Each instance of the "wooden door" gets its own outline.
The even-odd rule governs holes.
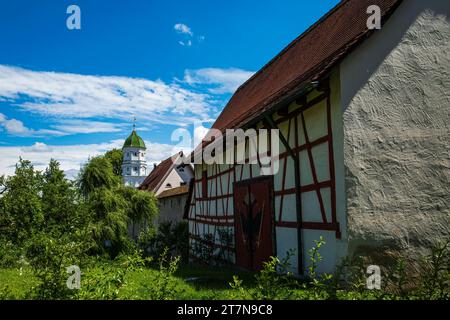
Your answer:
[[[236,257],[236,264],[250,270],[260,270],[265,262],[274,254],[273,245],[273,212],[272,179],[267,177],[263,177],[234,183],[235,229]]]

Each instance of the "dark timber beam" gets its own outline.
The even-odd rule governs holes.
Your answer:
[[[304,275],[303,264],[303,252],[302,225],[302,212],[301,197],[300,188],[301,190],[300,181],[300,166],[298,154],[294,153],[288,142],[276,124],[272,117],[267,114],[263,116],[272,129],[277,129],[279,132],[279,136],[281,141],[292,158],[294,162],[295,185],[296,205],[296,214],[298,225],[297,229],[298,257],[298,271],[299,275]],[[285,167],[284,170],[288,170]]]

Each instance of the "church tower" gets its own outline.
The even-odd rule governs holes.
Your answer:
[[[147,175],[147,166],[145,158],[145,154],[146,148],[145,144],[142,138],[137,134],[135,129],[135,125],[133,125],[133,130],[129,137],[125,141],[122,149],[123,153],[122,175],[125,186],[126,185],[134,187],[138,187],[143,181]]]

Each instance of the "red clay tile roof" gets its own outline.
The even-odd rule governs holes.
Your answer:
[[[156,192],[158,188],[168,174],[170,170],[173,167],[174,161],[181,153],[178,153],[164,160],[154,168],[141,184],[138,189],[151,191]]]
[[[368,30],[366,23],[369,16],[366,9],[371,5],[377,5],[381,8],[382,22],[386,20],[403,0],[344,0],[296,39],[247,81],[239,87],[213,125],[213,128],[221,130],[241,127],[278,103],[301,86],[312,81],[316,81],[329,72],[334,65],[338,62],[373,31]]]
[[[180,195],[187,194],[189,190],[189,186],[188,185],[185,185],[181,186],[169,189],[162,192],[157,196],[158,199],[171,197]]]

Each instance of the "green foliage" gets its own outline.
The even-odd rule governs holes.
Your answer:
[[[157,200],[154,194],[149,192],[140,190],[127,186],[123,186],[118,189],[118,193],[124,198],[127,203],[126,214],[134,231],[136,225],[140,228],[142,232],[150,232],[154,233],[154,227],[153,222],[155,221],[159,211],[157,204]]]
[[[181,221],[174,224],[171,220],[170,221],[162,222],[158,225],[156,233],[152,230],[145,230],[140,234],[138,244],[145,250],[152,255],[159,256],[163,255],[166,249],[171,256],[180,256],[180,260],[183,262],[187,262],[189,246],[189,240],[188,223],[185,221]]]
[[[148,294],[149,299],[154,300],[168,300],[175,299],[180,293],[176,284],[173,278],[174,273],[176,272],[179,266],[180,257],[169,257],[169,250],[167,247],[163,252],[159,258],[159,271],[156,276],[152,284],[146,287]]]
[[[309,278],[310,280],[309,284],[313,289],[313,293],[317,296],[314,298],[322,298],[327,297],[327,292],[330,287],[331,282],[332,284],[333,275],[322,273],[318,276],[317,269],[318,265],[323,259],[323,258],[319,251],[322,246],[326,244],[324,237],[320,236],[319,240],[314,240],[315,245],[310,249],[308,250],[309,260],[310,263],[307,269]]]
[[[214,261],[213,256],[214,258],[215,247],[211,245],[214,241],[214,235],[210,233],[201,236],[195,239],[192,244],[192,253],[198,263],[205,265],[211,265]]]
[[[12,243],[12,241],[5,239],[1,239],[0,237],[0,267],[9,268],[15,267],[19,266],[22,256],[21,258],[22,251],[17,248],[17,246]]]
[[[55,228],[64,233],[73,232],[82,222],[83,217],[80,215],[78,194],[72,182],[68,181],[65,177],[64,172],[59,168],[59,164],[56,160],[51,159],[48,167],[43,174],[42,195],[42,207],[46,229]]]
[[[93,249],[93,253],[108,253],[113,258],[128,246],[129,239],[127,226],[128,228],[127,204],[124,198],[119,196],[114,191],[103,187],[92,191],[87,204],[90,218],[88,230],[96,245]]]
[[[217,260],[225,264],[229,264],[231,260],[231,256],[232,252],[227,249],[233,247],[234,237],[232,230],[230,228],[222,227],[221,227],[217,229],[217,231],[220,245],[219,250],[217,256]]]
[[[120,178],[114,174],[113,166],[109,160],[104,157],[98,157],[90,158],[88,163],[82,168],[78,181],[78,185],[82,194],[87,197],[97,189],[102,188],[108,189],[112,189],[119,186],[120,182]]]
[[[84,274],[81,283],[81,287],[76,293],[75,299],[90,300],[113,300],[118,299],[122,289],[128,285],[127,276],[130,272],[142,272],[143,268],[151,261],[151,258],[142,258],[142,253],[136,250],[129,254],[120,254],[114,261],[114,263],[99,260],[94,263],[95,268],[91,268],[88,272]],[[121,299],[129,297],[121,295]]]
[[[0,237],[5,238],[20,246],[35,230],[41,229],[44,220],[44,216],[41,199],[42,183],[43,182],[42,175],[39,171],[35,171],[30,161],[20,159],[15,170],[15,175],[2,180],[3,189],[0,204]]]
[[[422,275],[418,290],[418,297],[422,299],[433,300],[446,300],[450,298],[450,238],[449,238],[435,245],[432,249],[430,254],[424,258],[420,266],[420,274]]]
[[[121,177],[122,175],[122,170],[123,154],[122,150],[118,149],[113,149],[111,150],[106,152],[104,156],[111,164],[112,166],[113,172],[116,176]]]
[[[235,299],[269,300],[288,299],[292,296],[293,292],[292,288],[298,284],[292,273],[290,271],[290,260],[293,255],[293,251],[288,251],[285,258],[282,260],[276,257],[270,257],[270,260],[264,263],[261,271],[255,275],[255,287],[247,290],[243,288],[243,281],[236,276],[233,277],[233,281],[229,284],[233,290],[230,294],[230,298]]]
[[[72,265],[81,265],[81,260],[83,252],[82,244],[70,240],[64,237],[55,238],[50,235],[41,232],[33,236],[28,243],[26,250],[26,255],[32,269],[33,274],[39,279],[38,285],[33,287],[28,295],[32,299],[64,299],[69,297],[72,293],[67,287],[66,283],[68,276],[66,272],[66,268]]]
[[[0,301],[3,300],[12,300],[16,299],[15,295],[12,292],[8,285],[4,285],[6,286],[0,286]]]

